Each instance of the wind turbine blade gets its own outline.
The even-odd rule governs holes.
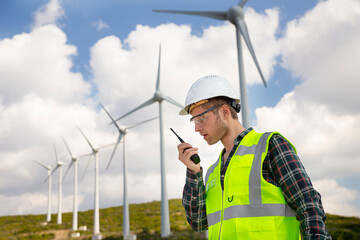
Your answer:
[[[247,2],[249,0],[241,0],[238,5],[241,7],[245,7],[244,6]]]
[[[53,175],[53,174],[59,167],[59,165],[55,165],[57,166],[51,171],[50,175],[48,175],[46,179],[43,181],[46,182],[47,181],[49,177]]]
[[[52,170],[50,175],[52,175],[59,167],[59,165],[58,165]]]
[[[148,100],[139,106],[129,112],[115,120],[116,121],[117,121],[127,116],[136,111],[149,105],[150,105],[156,101],[152,98]]]
[[[109,161],[106,169],[108,169],[110,165],[115,153],[118,146],[121,140],[123,135],[121,134],[119,134],[117,142],[113,150]]]
[[[92,153],[88,153],[90,154],[85,154],[79,155],[78,154],[77,159],[84,157],[86,157],[92,155]]]
[[[157,76],[156,87],[156,91],[158,91],[160,87],[160,73],[161,57],[161,45],[160,43],[159,49],[159,53],[158,68]]]
[[[73,156],[69,147],[65,139],[64,138],[63,136],[62,138],[64,143],[68,151],[71,158],[73,158]]]
[[[94,153],[93,155],[92,153],[88,161],[85,169],[81,177],[81,180],[84,178],[85,174],[86,173],[89,166],[93,157],[94,157]]]
[[[111,119],[113,124],[115,124],[115,125],[118,130],[118,131],[122,132],[122,131],[120,127],[114,119],[106,109],[100,102],[99,104],[106,113],[110,118]]]
[[[177,102],[173,99],[167,96],[162,97],[164,98],[164,100],[168,101],[168,102],[177,106],[181,108],[183,108],[183,106],[179,103]]]
[[[107,144],[99,146],[98,149],[98,150],[101,149],[106,148],[112,146],[113,146],[118,143],[110,143],[112,144]]]
[[[153,10],[153,12],[169,13],[182,14],[190,15],[201,16],[215,19],[222,20],[227,20],[227,16],[226,12],[212,11],[181,11],[163,10]]]
[[[240,18],[236,18],[236,27],[237,29],[242,35],[248,48],[253,59],[263,82],[264,86],[267,87],[267,85],[265,79],[263,75],[256,57],[255,52],[253,49],[250,39],[246,24],[244,20]]]
[[[51,175],[51,174],[47,176],[44,180],[44,182],[47,182]]]
[[[72,160],[69,165],[62,179],[63,180],[64,180],[71,167],[72,166],[74,161]]]
[[[127,129],[129,129],[137,126],[150,121],[154,120],[159,118],[160,117],[155,117],[144,121],[133,124],[127,127]]]
[[[85,135],[80,128],[80,127],[77,126],[78,129],[82,135],[88,143],[92,150],[95,151],[95,149],[92,145],[88,139]]]
[[[49,167],[35,160],[33,160],[33,161],[42,167],[48,170],[49,170]]]

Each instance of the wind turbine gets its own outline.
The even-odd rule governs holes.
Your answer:
[[[74,166],[74,178],[73,197],[73,212],[72,227],[72,231],[77,231],[78,229],[78,205],[77,196],[78,176],[78,159],[82,157],[89,156],[92,154],[86,154],[77,156],[73,155],[65,139],[63,138],[62,138],[65,145],[69,153],[71,160],[71,161],[63,177],[63,181],[64,180],[71,167]]]
[[[166,182],[165,164],[164,155],[163,119],[162,112],[162,103],[164,100],[168,102],[181,108],[183,108],[183,106],[171,98],[163,94],[160,90],[160,73],[161,51],[161,44],[159,50],[159,58],[157,78],[156,85],[156,90],[152,98],[148,100],[134,109],[115,120],[117,121],[123,118],[140,109],[157,102],[159,103],[159,112],[160,146],[161,170],[161,237],[166,237],[170,235],[170,228],[169,211],[167,195]]]
[[[62,164],[63,166],[64,162],[60,161],[58,157],[57,151],[54,143],[54,150],[56,158],[56,166],[52,171],[50,175],[51,176],[58,168],[59,170],[59,184],[58,201],[58,209],[57,220],[57,224],[62,224]]]
[[[47,222],[51,222],[51,190],[52,180],[51,175],[52,167],[48,165],[45,165],[37,161],[33,161],[36,163],[47,170],[47,177],[45,181],[48,181],[48,197],[47,212],[47,216],[46,220]]]
[[[112,121],[113,124],[115,125],[119,132],[119,136],[118,137],[117,142],[114,148],[108,164],[107,169],[108,169],[111,163],[113,157],[117,148],[117,147],[122,139],[123,139],[123,233],[124,239],[136,239],[136,237],[135,236],[130,234],[129,208],[128,204],[127,191],[127,164],[126,159],[125,138],[126,133],[127,135],[127,130],[158,118],[158,117],[153,118],[137,123],[124,127],[119,126],[115,120],[101,103],[99,103],[100,105]]]
[[[98,147],[94,147],[79,127],[78,128],[79,130],[82,135],[85,139],[92,150],[92,152],[87,166],[87,168],[92,158],[93,157],[95,157],[95,178],[94,185],[95,189],[94,194],[94,220],[93,233],[92,240],[102,239],[101,233],[100,233],[99,212],[99,168],[98,151],[101,149],[114,145],[115,144],[109,144]],[[84,173],[86,172],[86,168]]]
[[[237,5],[232,7],[225,12],[215,11],[180,11],[158,10],[152,10],[155,12],[170,13],[181,14],[194,15],[198,16],[207,17],[220,20],[227,20],[234,24],[236,28],[237,47],[238,55],[238,64],[240,87],[240,96],[242,108],[242,122],[245,128],[248,128],[250,125],[249,113],[247,97],[246,84],[244,72],[244,67],[242,50],[241,39],[241,35],[242,35],[253,59],[260,75],[263,83],[266,88],[267,85],[261,70],[251,43],[248,31],[247,26],[244,20],[244,13],[243,8],[248,0],[241,0]]]

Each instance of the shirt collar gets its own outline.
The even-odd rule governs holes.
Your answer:
[[[234,142],[234,146],[238,146],[241,141],[249,132],[253,130],[252,126],[251,128],[250,126],[249,128],[242,132],[235,138]]]
[[[233,150],[237,148],[241,141],[249,132],[253,130],[252,126],[251,128],[250,126],[249,128],[240,133],[235,139],[234,142]],[[222,153],[222,157],[223,156],[225,152],[225,147],[222,151],[221,155]]]

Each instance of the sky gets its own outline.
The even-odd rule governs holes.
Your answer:
[[[64,163],[63,174],[71,162],[61,137],[65,138],[74,155],[88,154],[91,150],[78,130],[78,125],[94,145],[115,143],[118,132],[98,103],[102,103],[116,119],[152,97],[155,91],[160,43],[161,47],[160,90],[183,105],[188,90],[194,81],[205,75],[216,74],[227,78],[239,95],[239,87],[234,26],[227,22],[199,17],[151,12],[153,9],[226,11],[239,1],[197,0],[171,1],[119,0],[88,1],[82,0],[4,0],[0,5],[0,215],[45,214],[47,207],[47,172],[34,161],[53,166],[56,161],[53,145]],[[268,85],[265,89],[248,51],[244,48],[245,73],[250,111],[251,126],[258,132],[278,131],[294,144],[315,188],[321,193],[326,213],[360,217],[360,158],[357,147],[360,142],[360,96],[357,91],[360,87],[358,66],[360,62],[360,2],[356,0],[311,0],[297,1],[275,0],[249,0],[244,9],[251,40]],[[126,154],[129,183],[129,203],[141,203],[160,200],[160,170],[159,119],[128,130],[126,137]],[[178,116],[179,107],[163,101],[166,179],[168,199],[181,198],[186,169],[178,160],[177,148],[178,140],[170,131],[170,126],[185,140],[198,148],[203,168],[207,169],[215,161],[222,148],[221,142],[209,147],[195,131],[187,116]],[[99,154],[100,178],[100,208],[122,205],[123,200],[123,150],[121,144],[110,166],[106,171],[112,148],[102,149]],[[94,163],[84,172],[89,158],[80,158],[79,163],[79,210],[93,209]],[[119,121],[119,125],[126,126],[158,116],[158,103],[138,111]],[[73,171],[72,167],[63,182],[63,212],[72,212]],[[52,213],[57,212],[58,170],[52,177]]]

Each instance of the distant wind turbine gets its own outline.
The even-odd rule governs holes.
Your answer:
[[[238,53],[238,65],[240,85],[240,96],[242,108],[242,122],[245,128],[248,128],[250,125],[249,113],[247,97],[246,84],[244,72],[243,54],[242,53],[241,38],[240,34],[242,35],[253,59],[260,75],[263,83],[266,88],[267,85],[261,70],[251,43],[248,31],[246,24],[244,20],[244,13],[243,8],[248,0],[242,0],[235,6],[231,7],[228,11],[224,12],[216,11],[180,11],[158,10],[153,10],[154,12],[171,13],[193,15],[211,18],[221,20],[227,20],[234,24],[236,28],[237,47]]]
[[[45,181],[48,181],[48,197],[47,212],[47,216],[46,220],[47,222],[51,222],[51,190],[52,180],[51,175],[52,167],[48,165],[45,165],[37,161],[33,161],[36,163],[47,170],[47,177]]]
[[[100,232],[99,211],[99,168],[98,151],[101,149],[111,146],[116,145],[113,143],[114,144],[109,144],[98,147],[94,147],[90,142],[81,129],[78,127],[79,130],[82,135],[85,139],[92,150],[92,153],[87,166],[84,173],[85,173],[88,166],[91,161],[92,157],[95,157],[95,176],[94,189],[95,187],[94,196],[94,220],[93,233],[92,240],[102,239],[101,233]]]
[[[56,166],[52,171],[50,175],[51,176],[58,168],[59,170],[59,184],[58,201],[58,209],[57,220],[57,224],[62,224],[62,177],[62,164],[63,166],[64,162],[60,161],[58,157],[57,151],[54,143],[54,150],[56,158]]]
[[[183,106],[171,98],[163,94],[160,90],[160,74],[161,52],[161,44],[159,50],[159,58],[157,78],[156,85],[156,90],[152,98],[151,98],[139,106],[115,120],[117,121],[123,118],[140,109],[157,102],[159,103],[159,120],[160,126],[159,125],[160,133],[160,146],[161,168],[161,237],[168,237],[170,234],[170,226],[169,211],[167,195],[166,182],[166,172],[164,156],[163,124],[162,107],[162,103],[164,100],[170,103],[179,107],[179,108],[183,108]]]
[[[73,197],[73,212],[72,227],[72,231],[77,231],[78,229],[78,203],[77,198],[78,174],[78,159],[82,157],[89,156],[92,154],[85,154],[77,156],[73,155],[65,139],[63,138],[62,138],[65,145],[67,149],[71,159],[71,161],[63,177],[63,181],[64,180],[71,167],[74,166],[74,178]]]
[[[137,123],[124,127],[119,126],[115,120],[101,103],[99,103],[100,105],[112,121],[113,124],[115,125],[119,132],[119,136],[118,137],[117,142],[114,148],[108,164],[107,169],[108,169],[110,165],[118,145],[119,145],[120,141],[123,140],[123,233],[124,239],[136,239],[136,237],[135,236],[130,234],[130,229],[129,210],[127,192],[127,163],[126,159],[125,138],[126,133],[127,135],[127,130],[158,118],[158,117],[153,118]]]

